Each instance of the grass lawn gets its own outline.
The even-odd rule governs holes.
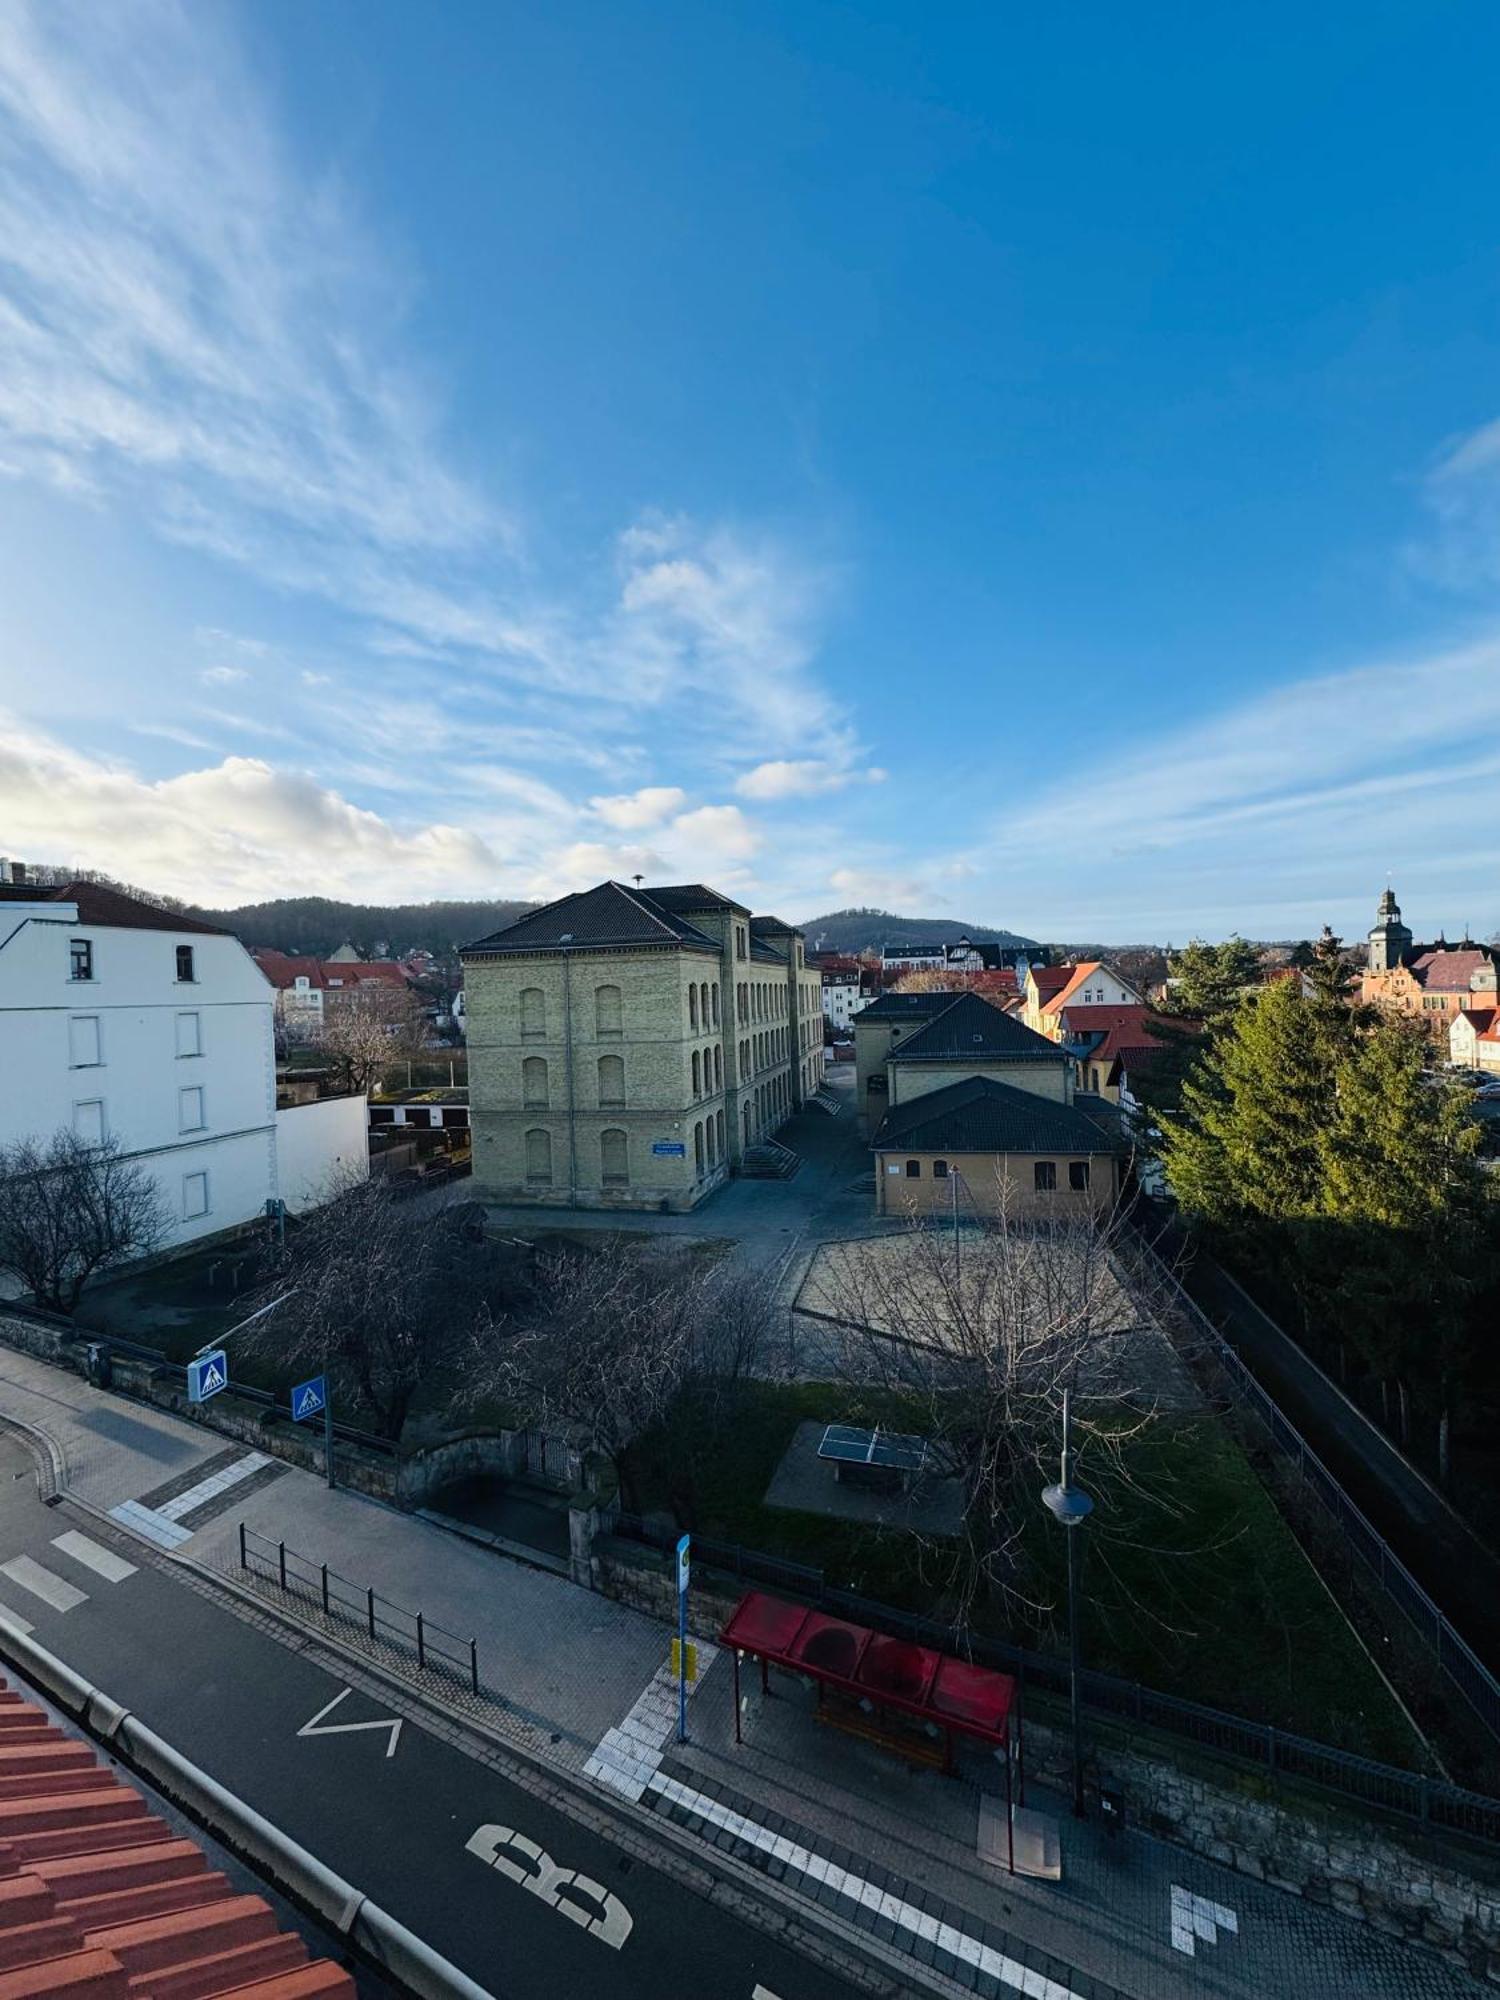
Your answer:
[[[1139,1446],[1138,1476],[1155,1492],[1167,1486],[1181,1512],[1139,1501],[1131,1516],[1085,1530],[1083,1647],[1087,1665],[1385,1761],[1411,1765],[1419,1750],[1410,1728],[1238,1447],[1212,1419],[1164,1421]],[[831,1583],[901,1607],[942,1615],[941,1582],[922,1573],[916,1543],[907,1535],[764,1506],[762,1496],[800,1421],[881,1421],[898,1428],[921,1428],[903,1399],[866,1395],[853,1410],[850,1391],[836,1384],[750,1385],[730,1422],[712,1436],[684,1416],[638,1440],[625,1465],[628,1504],[673,1510],[684,1524],[704,1534],[822,1568]],[[1038,1599],[1062,1605],[1065,1543],[1038,1498],[1025,1527],[1026,1558]],[[1028,1628],[994,1621],[988,1630],[1050,1652],[1066,1645],[1060,1619],[1043,1609]]]

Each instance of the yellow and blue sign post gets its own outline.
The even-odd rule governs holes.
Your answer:
[[[687,1611],[690,1568],[690,1535],[684,1532],[676,1546],[676,1565],[678,1608],[678,1633],[677,1660],[679,1701],[678,1708],[678,1742],[687,1742],[686,1708],[688,1673]]]

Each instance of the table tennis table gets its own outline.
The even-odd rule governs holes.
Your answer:
[[[903,1491],[925,1469],[928,1445],[919,1437],[886,1432],[880,1429],[831,1424],[826,1427],[817,1452],[820,1459],[833,1463],[837,1481],[878,1491]]]

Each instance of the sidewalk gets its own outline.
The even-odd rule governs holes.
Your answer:
[[[1026,1990],[1057,2000],[1101,1990],[1142,2000],[1301,1993],[1378,2000],[1454,2000],[1488,1991],[1430,1954],[1132,1831],[1110,1843],[1028,1788],[1028,1803],[1059,1812],[1065,1874],[1057,1884],[1012,1878],[978,1855],[983,1793],[998,1794],[999,1771],[975,1761],[961,1781],[910,1771],[883,1752],[818,1727],[799,1683],[778,1675],[769,1703],[747,1672],[743,1749],[734,1747],[730,1661],[713,1656],[689,1705],[689,1745],[677,1746],[666,1666],[668,1628],[639,1613],[290,1468],[252,1469],[234,1485],[232,1464],[255,1455],[187,1422],[136,1407],[22,1354],[0,1349],[0,1410],[54,1440],[72,1493],[129,1525],[132,1502],[183,1531],[175,1553],[239,1585],[238,1523],[478,1643],[482,1694],[450,1686],[445,1704],[509,1738],[520,1750],[673,1819],[709,1844],[755,1862],[787,1888],[827,1907],[988,1992]],[[1054,1959],[1053,1981],[1023,1986],[1006,1944]],[[432,1693],[409,1658],[377,1645],[380,1662]],[[302,1623],[321,1625],[316,1603],[300,1603]],[[282,1604],[273,1577],[258,1592]]]

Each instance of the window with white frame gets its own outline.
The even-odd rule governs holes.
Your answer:
[[[105,1105],[102,1099],[76,1101],[73,1108],[73,1128],[75,1136],[86,1144],[102,1144],[106,1137]]]
[[[176,1014],[176,1054],[178,1058],[188,1058],[202,1056],[202,1043],[201,1016],[197,1011],[183,1011]]]
[[[184,1133],[205,1129],[204,1092],[202,1086],[188,1086],[179,1089],[179,1130]]]
[[[100,1020],[97,1015],[76,1015],[70,1017],[68,1025],[70,1067],[77,1068],[97,1066],[102,1063]]]
[[[201,1218],[209,1212],[209,1176],[205,1170],[184,1175],[182,1182],[182,1213],[185,1220]]]

